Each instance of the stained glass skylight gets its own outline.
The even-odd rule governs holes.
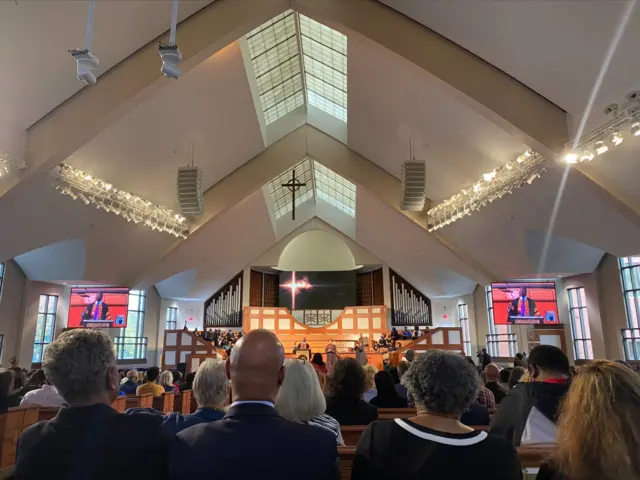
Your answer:
[[[304,104],[305,99],[300,60],[300,52],[297,35],[296,13],[290,10],[277,16],[250,32],[246,38],[262,107],[267,125],[271,123]]]
[[[313,183],[313,175],[311,163],[310,159],[306,159],[287,170],[267,184],[268,192],[271,198],[272,204],[276,219],[280,218],[291,212],[293,207],[291,190],[281,185],[291,181],[294,169],[296,177],[301,183],[307,184],[297,191],[295,205],[297,207],[314,196]]]
[[[315,161],[313,162],[315,185],[317,198],[321,199],[353,217],[355,217],[356,199],[356,186],[341,176],[319,163]]]
[[[347,118],[347,37],[341,33],[334,30],[310,18],[300,14],[299,19],[306,82],[309,104],[314,106],[346,122]]]

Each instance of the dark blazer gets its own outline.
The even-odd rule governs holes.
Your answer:
[[[212,466],[228,465],[230,469],[228,473],[235,480],[254,480],[258,478],[288,480],[335,480],[339,479],[339,467],[335,434],[325,429],[286,420],[279,416],[273,407],[257,403],[248,403],[230,407],[223,419],[212,423],[196,425],[180,432],[175,438],[171,446],[171,479],[178,480],[212,479]]]
[[[203,423],[207,423],[219,420],[223,418],[226,414],[221,410],[215,410],[211,408],[199,408],[192,414],[185,415],[176,412],[165,415],[161,412],[152,408],[133,408],[127,410],[124,414],[131,415],[150,415],[158,417],[162,421],[162,425],[165,431],[169,436],[173,436],[181,431],[198,424]]]
[[[85,407],[62,407],[56,417],[50,420],[37,423],[23,432],[18,443],[16,465],[16,479],[27,480],[53,477],[66,480],[110,480],[122,478],[141,479],[167,479],[168,465],[167,466],[169,440],[165,435],[158,420],[150,416],[128,416],[120,414],[104,403]]]
[[[497,382],[486,382],[485,387],[493,393],[495,398],[496,403],[499,404],[504,398],[507,395],[508,391]]]
[[[378,418],[378,409],[363,400],[339,397],[328,397],[326,400],[326,413],[337,420],[342,425],[367,425]]]
[[[136,393],[137,387],[139,386],[138,383],[132,380],[127,380],[127,382],[126,382],[120,386],[120,394],[125,395],[135,395]]]

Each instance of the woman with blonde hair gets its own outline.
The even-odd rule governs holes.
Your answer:
[[[378,371],[373,365],[365,365],[363,368],[365,375],[365,389],[363,394],[363,398],[366,402],[370,402],[370,400],[377,396],[377,390],[376,390],[374,377]]]
[[[177,387],[173,383],[173,375],[171,371],[166,370],[161,373],[159,377],[158,383],[164,388],[166,393],[172,392],[177,394],[179,391]]]
[[[287,420],[304,423],[331,431],[336,437],[337,444],[343,444],[339,423],[332,417],[325,414],[326,402],[316,371],[306,359],[286,359],[285,364],[285,376],[275,401],[275,408],[278,414]]]
[[[548,465],[542,467],[536,479],[597,480],[640,480],[640,387],[640,376],[630,368],[612,361],[596,360],[582,367],[579,374],[574,378],[562,405],[558,426],[554,454]]]

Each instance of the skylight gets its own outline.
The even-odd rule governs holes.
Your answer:
[[[267,184],[268,191],[271,199],[275,216],[278,219],[291,212],[293,207],[291,190],[281,185],[291,181],[294,169],[296,177],[301,183],[307,184],[297,191],[295,204],[296,208],[314,196],[313,183],[313,175],[311,163],[310,159],[306,159],[287,170]]]
[[[306,83],[309,104],[314,106],[346,122],[347,118],[347,37],[340,33],[310,18],[300,14],[299,18]]]
[[[315,185],[317,198],[321,199],[353,217],[355,217],[356,199],[356,186],[347,180],[326,167],[315,161],[313,162]]]
[[[254,30],[247,35],[248,48],[258,88],[258,92],[265,117],[266,124],[270,124],[305,103],[304,86],[301,72],[300,53],[297,35],[296,13],[290,10],[275,17]]]

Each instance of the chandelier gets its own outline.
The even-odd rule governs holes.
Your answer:
[[[427,222],[428,231],[432,232],[448,225],[476,211],[524,186],[532,183],[556,164],[534,150],[528,150],[515,160],[484,175],[474,184],[467,187],[429,210]],[[608,119],[589,133],[585,134],[577,141],[568,142],[562,159],[568,166],[590,161],[597,156],[605,154],[612,148],[621,144],[627,132],[636,137],[640,137],[640,92],[630,92],[622,105],[612,104],[605,109]]]
[[[66,164],[60,164],[49,173],[60,182],[55,188],[62,194],[83,202],[87,205],[92,204],[97,208],[120,216],[128,222],[141,223],[155,230],[169,233],[179,238],[186,238],[189,233],[189,227],[186,217],[168,208],[155,205],[132,194],[118,189],[112,185]]]

